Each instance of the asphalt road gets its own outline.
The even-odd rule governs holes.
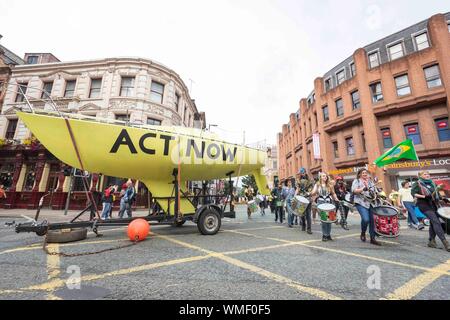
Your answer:
[[[238,208],[237,219],[223,219],[221,231],[213,236],[204,236],[200,234],[195,224],[189,222],[180,228],[165,226],[152,227],[149,239],[132,246],[98,254],[76,257],[62,257],[55,255],[47,255],[42,249],[42,239],[33,234],[16,234],[13,229],[3,226],[12,219],[0,218],[0,299],[197,299],[240,299],[244,300],[267,299],[436,299],[450,299],[450,254],[441,249],[426,248],[428,231],[409,229],[403,220],[401,234],[397,239],[380,239],[384,246],[378,247],[360,241],[360,216],[354,215],[349,218],[350,230],[346,231],[335,225],[332,230],[333,242],[321,242],[320,223],[313,224],[313,235],[308,235],[298,227],[292,228],[274,222],[274,217],[268,209],[265,217],[255,213],[252,219],[248,220],[243,206]],[[101,230],[105,236],[98,238],[90,232],[87,240],[69,244],[49,245],[49,250],[67,253],[85,253],[129,244],[123,227]],[[81,278],[80,287],[76,286],[76,280]]]

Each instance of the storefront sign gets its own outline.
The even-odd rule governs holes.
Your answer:
[[[367,166],[357,166],[355,167],[344,168],[342,169],[330,170],[329,173],[331,175],[338,175],[353,174],[357,173],[358,170],[363,169],[367,169]]]
[[[402,169],[415,168],[420,169],[438,167],[446,167],[450,170],[450,158],[440,158],[438,159],[429,159],[417,161],[411,161],[397,162],[390,164],[386,166],[386,169]]]

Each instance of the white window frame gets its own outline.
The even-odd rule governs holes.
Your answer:
[[[432,46],[430,36],[429,38],[429,33],[427,28],[426,28],[412,34],[411,35],[412,40],[415,52],[416,51],[418,51],[426,49],[431,47]],[[430,45],[426,48],[422,49],[419,50],[417,46],[416,37],[422,35],[420,34],[426,33],[427,35],[428,45]]]
[[[400,39],[399,39],[386,45],[386,48],[389,61],[393,61],[404,57],[406,56],[406,52],[404,44],[404,38]],[[391,54],[389,49],[394,46],[398,45],[399,44],[400,44],[402,49],[402,56],[394,59],[391,58]]]
[[[346,78],[345,65],[344,67],[335,72],[336,80],[336,86],[338,86],[347,80]],[[340,84],[339,82],[338,75],[340,73],[343,72],[344,76],[343,80]]]
[[[95,78],[90,78],[90,83],[88,91],[88,99],[101,99],[102,97],[103,79],[103,77],[93,77]],[[100,87],[98,93],[98,97],[92,97],[92,82],[99,80],[100,80]],[[97,90],[96,88],[95,90]]]
[[[137,75],[128,75],[122,74],[124,75],[120,75],[120,79],[119,94],[120,97],[132,97],[136,96],[136,89],[137,79]],[[132,89],[133,89],[133,94],[131,95],[122,95],[122,82],[123,78],[134,78],[134,85]],[[130,88],[132,87],[128,87],[126,88]]]
[[[394,82],[396,89],[397,97],[399,97],[408,96],[412,94],[411,85],[409,81],[409,77],[408,73],[401,73],[403,74],[395,75],[394,78]],[[407,85],[405,85],[398,87],[396,79],[401,77],[405,76],[406,76],[407,81]],[[409,89],[409,93],[405,94],[399,94],[399,90],[404,89],[404,88],[408,88]]]
[[[163,105],[164,103],[165,95],[167,87],[167,83],[166,82],[159,79],[151,79],[150,82],[150,93],[149,100],[153,103],[159,104]],[[153,82],[157,83],[163,86],[162,94],[161,98],[161,102],[156,102],[152,100],[152,86]]]
[[[354,61],[351,61],[349,64],[349,73],[351,78],[355,76],[356,76],[356,66]],[[355,67],[355,74],[352,74],[352,70],[351,66],[354,65]]]
[[[369,69],[373,69],[379,67],[381,64],[381,59],[380,52],[379,48],[376,49],[371,51],[367,53],[367,56]],[[374,54],[378,55],[377,56],[378,65],[373,67],[371,66],[370,57],[370,56]]]
[[[443,82],[442,80],[440,68],[439,63],[435,62],[437,63],[435,63],[428,65],[422,67],[424,75],[424,76],[427,86],[428,89],[438,88],[443,86]],[[439,77],[441,84],[437,86],[434,86],[430,87],[429,84],[430,79],[426,77],[425,69],[433,67],[436,66],[439,72]],[[436,78],[437,79],[432,79],[431,81],[438,79]]]
[[[324,79],[324,91],[327,92],[332,90],[333,89],[332,76],[330,76]],[[330,86],[329,90],[326,90],[326,86],[325,84],[327,80],[330,80]]]
[[[64,89],[62,93],[62,97],[65,98],[71,99],[71,98],[75,97],[75,93],[77,88],[77,84],[78,82],[76,78],[70,79],[70,78],[68,79],[64,79]],[[73,81],[75,82],[73,93],[73,95],[69,97],[66,97],[67,82],[70,82]]]
[[[46,99],[47,97],[44,93],[45,85],[49,83],[52,83],[52,87],[51,92],[48,92],[48,94],[50,97],[54,88],[54,80],[42,80],[42,88],[40,94],[40,98],[42,99]]]

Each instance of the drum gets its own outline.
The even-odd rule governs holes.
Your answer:
[[[320,218],[323,223],[335,223],[337,220],[336,208],[335,205],[328,203],[317,204],[318,213],[319,211]]]
[[[349,203],[351,203],[351,194],[349,193],[348,192],[345,196],[345,201]]]
[[[292,201],[292,207],[294,215],[300,216],[304,216],[307,208],[309,204],[310,203],[308,199],[302,196],[295,196]]]
[[[247,204],[250,212],[253,213],[258,211],[258,205],[257,205],[255,200],[252,200],[247,203]]]
[[[398,210],[394,207],[390,206],[380,206],[374,208],[374,215],[375,231],[379,236],[386,237],[395,238],[393,237],[398,237],[399,233]]]
[[[450,207],[441,207],[439,208],[438,208],[437,212],[439,216],[445,219],[450,219]]]
[[[439,207],[437,211],[438,215],[441,219],[441,223],[442,227],[446,234],[450,235],[450,207]]]

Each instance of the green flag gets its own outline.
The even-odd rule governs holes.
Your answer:
[[[418,160],[417,154],[415,150],[414,145],[411,139],[407,139],[393,147],[386,152],[374,161],[374,164],[379,167],[382,167],[402,159]]]

